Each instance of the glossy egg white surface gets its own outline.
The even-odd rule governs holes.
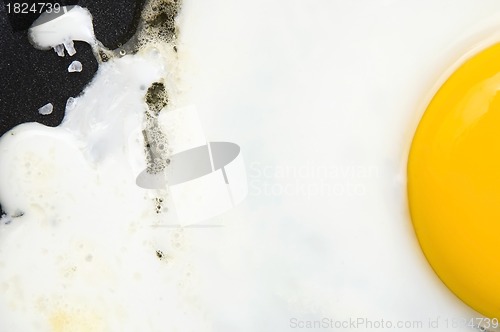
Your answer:
[[[207,2],[184,0],[179,22],[178,55],[152,44],[136,55],[127,55],[101,65],[94,79],[68,111],[64,123],[56,129],[25,123],[0,138],[0,201],[7,211],[0,226],[0,331],[289,331],[356,330],[475,331],[462,321],[482,317],[457,299],[437,278],[421,253],[408,213],[406,191],[406,162],[413,134],[429,100],[453,69],[474,52],[500,40],[500,3],[496,1],[331,1],[323,0],[231,1],[214,0]],[[139,127],[143,124],[145,87],[165,76],[174,87],[172,112],[195,104],[207,140],[236,142],[241,148],[247,173],[248,193],[245,201],[228,212],[192,227],[163,227],[170,210],[158,214],[155,210],[158,196],[170,207],[171,197],[166,190],[146,190],[136,185],[136,175],[146,165]],[[95,42],[84,34],[87,43]]]

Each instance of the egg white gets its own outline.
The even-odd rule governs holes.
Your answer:
[[[0,331],[50,331],[69,323],[73,331],[289,331],[295,322],[356,319],[422,322],[421,331],[430,330],[429,321],[480,316],[458,300],[441,284],[422,256],[411,227],[406,204],[405,171],[407,151],[416,125],[433,87],[451,64],[486,39],[495,40],[500,4],[495,1],[416,1],[308,2],[292,1],[204,2],[185,0],[180,23],[179,54],[173,63],[173,55],[159,46],[101,64],[96,77],[74,104],[60,127],[54,129],[35,124],[19,125],[0,139],[0,200],[9,214],[0,227]],[[166,191],[147,191],[135,185],[136,170],[144,166],[142,141],[135,131],[143,123],[145,87],[175,70],[184,94],[177,99],[197,104],[209,139],[237,141],[244,150],[251,190],[244,205],[212,221],[225,226],[217,228],[179,228],[157,227],[165,216],[155,213],[157,197],[169,198]],[[453,330],[469,332],[468,326]]]

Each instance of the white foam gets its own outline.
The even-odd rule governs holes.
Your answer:
[[[69,97],[67,100],[66,105],[66,109],[65,107],[66,112],[70,111],[74,109],[76,105],[76,99],[72,97]]]
[[[52,113],[53,111],[53,104],[51,103],[49,103],[43,106],[38,109],[39,114],[44,115],[48,115]]]
[[[74,51],[72,47],[72,41],[83,41],[93,45],[97,42],[94,35],[91,15],[88,10],[79,6],[73,6],[65,14],[58,16],[54,14],[44,13],[35,21],[32,27],[29,31],[29,35],[32,42],[35,46],[44,49],[59,47],[55,51],[60,55],[60,44],[64,45],[71,56]],[[42,22],[46,23],[40,24]]]
[[[76,61],[75,59],[68,67],[68,72],[81,72],[83,67],[80,61]]]
[[[53,47],[55,52],[59,55],[57,56],[64,57],[65,55],[64,49],[64,45],[60,44],[58,45],[57,45]]]
[[[76,50],[74,46],[73,40],[71,39],[65,39],[63,42],[64,47],[68,53],[68,55],[73,56],[75,53],[76,55]]]

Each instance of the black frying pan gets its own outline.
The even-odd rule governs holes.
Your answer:
[[[0,136],[19,124],[27,122],[37,122],[50,126],[58,126],[63,118],[66,102],[69,97],[77,97],[93,76],[97,69],[97,63],[89,45],[82,42],[74,42],[77,53],[72,57],[59,57],[53,50],[43,51],[34,48],[28,40],[27,29],[39,15],[20,14],[16,15],[8,14],[6,5],[16,3],[32,3],[37,1],[28,0],[14,1],[0,0]],[[108,48],[114,49],[125,43],[135,32],[141,11],[144,5],[144,0],[69,0],[65,1],[44,1],[63,5],[76,4],[88,8],[92,14],[96,37]],[[79,60],[83,65],[83,71],[79,73],[68,73],[67,69],[72,60]],[[38,113],[38,108],[50,102],[55,106],[52,114],[43,116]],[[0,205],[0,214],[4,213]]]

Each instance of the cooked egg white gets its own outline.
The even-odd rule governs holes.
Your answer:
[[[0,224],[0,331],[17,332],[44,331],[212,331],[223,332],[288,331],[311,325],[310,330],[319,330],[317,322],[358,320],[410,323],[417,331],[473,331],[469,326],[450,327],[454,319],[482,317],[449,292],[426,262],[417,243],[406,205],[405,167],[412,136],[430,96],[446,69],[486,38],[494,43],[500,8],[498,1],[363,1],[359,2],[264,0],[238,2],[185,0],[179,23],[181,31],[177,56],[168,45],[151,41],[136,54],[110,52],[110,61],[100,63],[98,72],[83,94],[68,100],[65,119],[57,129],[32,123],[18,126],[0,138],[0,202],[7,213]],[[136,185],[137,175],[147,167],[143,135],[147,106],[143,99],[151,83],[164,80],[173,99],[167,111],[172,111],[195,102],[208,139],[236,141],[245,153],[250,191],[245,204],[210,222],[211,227],[172,228],[169,190],[146,190]],[[40,41],[40,47],[70,56],[71,40],[85,40],[97,50],[108,51],[93,38],[88,11],[75,8],[67,28],[76,34]],[[356,330],[375,330],[360,324]],[[176,137],[167,142],[175,149]]]
[[[196,272],[190,264],[188,240],[181,229],[155,227],[167,218],[157,210],[160,204],[166,212],[167,190],[148,191],[136,185],[136,176],[147,167],[142,129],[147,108],[144,98],[149,86],[174,74],[170,67],[173,61],[164,44],[157,42],[154,47],[144,47],[139,53],[111,59],[105,63],[101,63],[97,74],[81,96],[69,100],[63,123],[55,129],[34,123],[20,125],[3,136],[0,143],[0,200],[8,216],[4,216],[0,232],[0,331],[203,331],[208,329],[202,310],[196,304]],[[75,40],[83,40],[96,47],[90,13],[85,9],[76,6],[66,14],[43,25],[35,26],[30,32],[34,45],[44,48],[70,44]]]

